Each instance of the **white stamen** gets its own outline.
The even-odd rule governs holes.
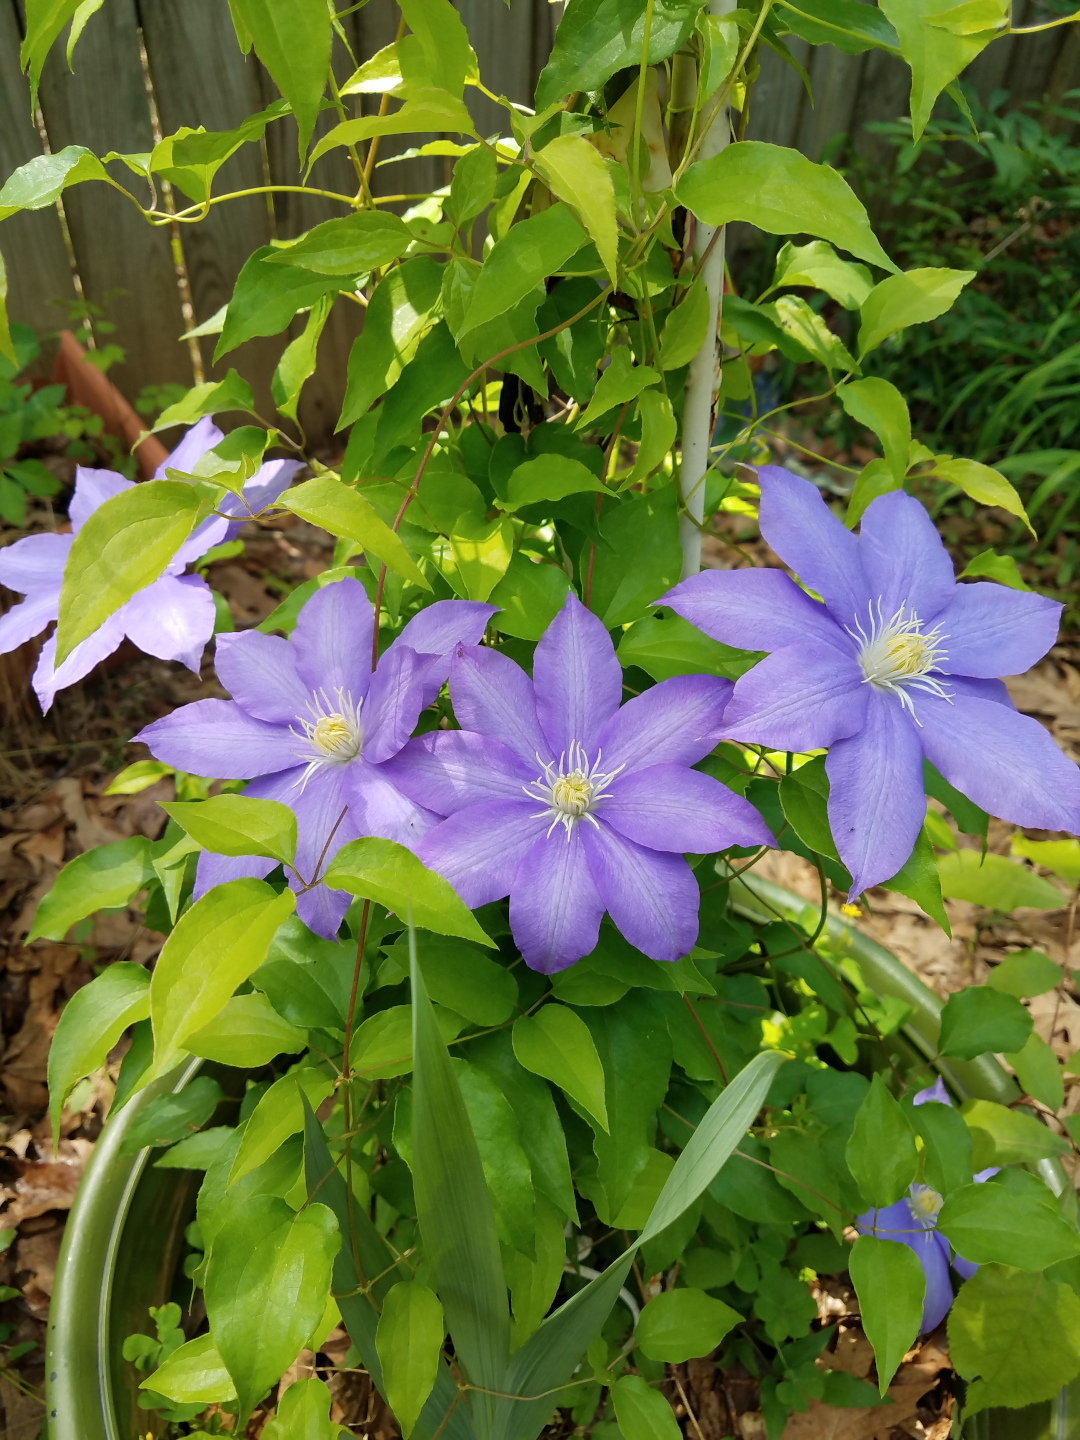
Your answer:
[[[598,749],[595,762],[591,765],[583,746],[572,741],[568,751],[560,756],[557,772],[554,761],[546,763],[537,755],[542,774],[522,789],[528,798],[541,801],[545,807],[530,818],[551,818],[548,837],[559,823],[565,827],[568,843],[576,823],[584,819],[599,829],[592,811],[605,797],[607,789],[625,766],[621,765],[609,773],[600,773],[601,753]],[[568,754],[570,769],[567,769]]]
[[[298,783],[302,793],[313,773],[328,765],[345,765],[362,753],[363,732],[360,722],[362,699],[354,702],[350,692],[338,687],[333,702],[324,690],[314,692],[307,706],[310,718],[298,716],[296,722],[300,729],[290,725],[290,732],[302,743],[297,756],[308,763]]]
[[[925,630],[917,614],[904,603],[888,620],[884,617],[880,598],[875,605],[870,603],[868,631],[856,620],[854,628],[845,627],[859,647],[858,659],[866,680],[877,689],[894,695],[919,725],[910,690],[921,690],[951,703],[952,696],[932,674],[948,657],[943,643],[948,637],[942,634],[938,625]]]
[[[940,1194],[924,1184],[913,1183],[906,1198],[908,1207],[915,1221],[924,1229],[931,1229],[935,1227],[938,1214],[943,1204],[943,1199]]]

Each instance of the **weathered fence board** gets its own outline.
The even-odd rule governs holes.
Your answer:
[[[225,130],[276,96],[257,59],[240,54],[223,0],[109,0],[87,25],[69,75],[60,43],[44,68],[40,104],[51,149],[78,141],[102,152],[149,150],[154,136],[141,43],[163,134],[185,124]],[[178,338],[185,328],[168,228],[152,229],[114,192],[84,184],[62,198],[77,272],[87,299],[106,305],[128,359],[111,374],[132,400],[144,385],[193,379],[190,351]],[[816,160],[834,136],[846,132],[868,160],[882,159],[889,147],[865,125],[905,114],[910,80],[905,65],[877,51],[854,57],[791,40],[794,58],[811,67],[813,103],[793,70],[765,51],[752,98],[748,137],[797,147]],[[204,322],[226,301],[239,267],[253,248],[273,238],[288,238],[344,210],[332,200],[308,194],[254,195],[213,208],[206,221],[178,229],[195,322]],[[527,103],[550,47],[560,7],[541,0],[457,0],[490,89]],[[0,227],[0,246],[9,270],[11,316],[42,330],[55,329],[63,317],[49,300],[75,298],[72,269],[58,212],[52,208],[11,218]],[[1007,87],[1012,105],[1032,100],[1057,104],[1080,80],[1080,25],[994,43],[968,73],[981,99]],[[0,0],[0,180],[43,149],[30,115],[28,86],[19,72],[20,0]],[[311,441],[330,443],[344,385],[349,347],[362,322],[361,308],[337,304],[320,342],[320,370],[306,389],[300,416]],[[301,184],[294,119],[271,123],[262,145],[245,147],[222,168],[216,189]],[[451,164],[443,157],[393,158],[427,137],[400,137],[382,141],[371,185],[378,196],[415,195],[447,183]],[[252,382],[263,413],[270,415],[269,379],[285,345],[304,323],[298,316],[288,335],[251,340],[214,367],[213,336],[199,343],[208,378],[234,365]],[[334,42],[339,76],[394,39],[399,18],[394,0],[373,0],[343,21],[352,58],[340,38]],[[342,148],[319,160],[309,183],[345,195],[355,194],[358,182],[349,153]],[[506,128],[494,103],[471,87],[465,97],[484,135]],[[345,97],[347,116],[375,113],[379,96]],[[320,117],[317,133],[323,133],[340,118],[330,110]],[[1023,24],[1035,21],[1035,0],[1025,0]],[[117,176],[130,186],[136,177],[118,167]]]

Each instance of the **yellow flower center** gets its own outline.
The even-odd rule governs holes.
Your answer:
[[[557,825],[563,825],[569,842],[574,826],[583,819],[599,828],[592,811],[605,796],[608,787],[624,767],[620,766],[609,773],[599,773],[601,755],[598,750],[595,763],[591,765],[582,745],[572,741],[568,751],[561,754],[557,768],[554,762],[545,763],[537,756],[542,772],[534,782],[522,787],[529,799],[540,801],[544,808],[531,818],[551,818],[548,836]],[[566,769],[568,757],[571,768]]]
[[[355,757],[361,747],[361,738],[356,727],[351,724],[342,713],[336,712],[322,716],[310,730],[309,739],[313,749],[320,751],[329,759],[346,761]]]
[[[593,797],[593,786],[585,773],[579,770],[575,770],[566,775],[558,777],[552,787],[552,803],[562,812],[570,816],[579,817],[588,811]]]
[[[937,627],[926,629],[916,613],[903,604],[890,618],[885,619],[880,601],[870,606],[868,628],[856,621],[854,628],[846,627],[858,646],[858,659],[866,682],[879,691],[894,695],[918,723],[910,690],[920,690],[946,700],[951,700],[950,694],[932,672],[939,669],[948,656],[943,643],[946,638]]]
[[[344,765],[359,757],[363,746],[363,730],[359,720],[362,701],[354,702],[349,691],[337,689],[333,703],[325,691],[314,692],[308,704],[309,717],[299,716],[290,730],[300,743],[297,754],[306,767],[299,783],[302,791],[315,771],[327,765]]]
[[[943,1205],[943,1197],[926,1185],[914,1184],[909,1189],[907,1203],[915,1219],[926,1228],[932,1228]]]

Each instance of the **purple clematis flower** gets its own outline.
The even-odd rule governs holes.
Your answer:
[[[691,766],[715,748],[731,683],[698,674],[666,680],[620,708],[623,675],[610,638],[602,623],[571,595],[536,646],[532,681],[515,662],[492,648],[457,646],[450,671],[451,698],[463,731],[433,733],[416,738],[386,767],[396,785],[417,802],[448,817],[420,841],[417,856],[451,882],[470,908],[510,895],[510,921],[516,943],[529,966],[548,974],[563,969],[594,949],[605,909],[629,942],[654,959],[674,961],[690,952],[697,937],[698,885],[681,851],[707,854],[733,845],[774,844],[773,838],[750,803]]]
[[[861,1232],[907,1245],[918,1257],[927,1279],[920,1333],[930,1333],[941,1323],[952,1304],[953,1294],[949,1275],[950,1245],[935,1227],[943,1201],[941,1196],[925,1184],[911,1184],[907,1196],[887,1207],[869,1210],[856,1218],[856,1228]],[[940,1076],[935,1084],[917,1093],[912,1102],[917,1106],[930,1102],[952,1105]],[[951,1266],[964,1280],[970,1278],[979,1266],[953,1254]],[[974,1183],[983,1183],[998,1172],[1000,1167],[990,1167],[973,1175]]]
[[[831,785],[828,813],[837,850],[852,876],[851,898],[897,873],[912,852],[925,815],[922,757],[982,808],[1018,825],[1074,832],[1080,829],[1080,772],[1036,721],[1016,712],[998,676],[1024,672],[1055,643],[1062,606],[1036,594],[1020,592],[992,583],[956,584],[950,558],[922,504],[900,491],[879,497],[865,510],[858,539],[839,522],[812,484],[772,465],[761,468],[760,528],[768,543],[824,601],[819,603],[778,570],[708,571],[683,581],[659,600],[715,639],[738,647],[773,652],[738,681],[724,717],[725,736],[797,753],[829,747],[826,769]]]
[[[347,578],[318,589],[303,607],[289,640],[254,631],[220,635],[216,643],[216,671],[233,700],[206,699],[181,707],[136,735],[160,761],[199,775],[252,781],[243,793],[289,805],[298,818],[297,871],[310,883],[325,853],[327,859],[347,841],[366,835],[390,839],[412,848],[439,817],[395,788],[386,764],[410,738],[421,710],[435,698],[449,670],[449,653],[458,642],[476,643],[496,607],[468,601],[438,601],[409,621],[372,670],[373,608],[360,582]],[[315,933],[334,939],[352,897],[321,885],[298,895],[297,913]],[[256,857],[231,858],[204,852],[199,858],[194,897],[229,879],[270,874],[276,862]],[[297,874],[289,874],[293,889],[303,889]]]
[[[289,484],[300,462],[278,460],[265,463],[244,488],[244,499],[229,494],[220,508],[240,518],[234,521],[215,515],[199,525],[182,545],[159,578],[132,597],[71,652],[59,667],[55,667],[55,635],[44,642],[32,683],[44,713],[50,709],[57,691],[77,682],[127,638],[146,653],[165,660],[178,660],[198,674],[203,649],[213,633],[215,609],[212,593],[201,576],[183,574],[186,567],[239,529],[248,512],[272,503]],[[0,552],[0,582],[27,597],[0,618],[0,654],[9,652],[36,635],[57,618],[64,569],[74,536],[99,505],[135,484],[113,471],[79,467],[69,511],[72,534],[32,534]],[[189,471],[203,454],[224,437],[207,417],[194,425],[154,475],[164,479],[166,468]]]

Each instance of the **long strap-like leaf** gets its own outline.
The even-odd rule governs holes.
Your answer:
[[[371,1286],[377,1297],[403,1276],[392,1268],[394,1256],[364,1210],[353,1201],[350,1221],[347,1187],[332,1158],[321,1127],[305,1095],[301,1092],[305,1118],[305,1177],[309,1197],[332,1208],[342,1233],[342,1244],[335,1261],[332,1284],[344,1325],[377,1389],[384,1393],[381,1366],[375,1344],[378,1312],[366,1293],[361,1293],[352,1251],[353,1237],[362,1268],[372,1277],[382,1276]],[[448,1366],[441,1360],[436,1383],[413,1430],[413,1440],[429,1440],[439,1432],[449,1440],[475,1440],[465,1406],[454,1406],[457,1390]]]
[[[544,1321],[513,1358],[500,1389],[507,1395],[543,1398],[501,1399],[491,1440],[534,1440],[551,1412],[557,1390],[567,1384],[614,1303],[638,1246],[677,1220],[707,1188],[734,1151],[763,1104],[778,1068],[790,1057],[780,1051],[759,1053],[732,1081],[711,1106],[673,1168],[636,1245]]]
[[[509,1307],[494,1214],[477,1145],[444,1041],[440,1034],[417,961],[415,935],[409,927],[413,1007],[413,1175],[417,1214],[427,1260],[465,1378],[478,1388],[468,1400],[472,1426],[481,1440],[490,1435],[496,1404],[494,1392],[502,1390],[509,1356]]]

